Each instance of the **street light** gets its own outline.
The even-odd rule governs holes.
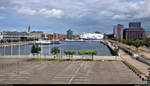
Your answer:
[[[18,47],[19,51],[19,57],[20,55],[20,39],[19,42],[19,49]]]
[[[4,46],[4,57],[5,55],[5,44]]]

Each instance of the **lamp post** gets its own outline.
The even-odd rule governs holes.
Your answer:
[[[5,44],[4,46],[4,57],[5,55]]]
[[[12,49],[13,51],[12,46],[12,42],[10,38],[11,46],[11,57],[12,55]]]
[[[20,39],[19,42],[19,49],[18,47],[19,51],[19,57],[20,55]]]

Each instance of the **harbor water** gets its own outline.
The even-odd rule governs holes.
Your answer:
[[[60,54],[64,55],[63,51],[64,52],[66,50],[73,50],[77,51],[84,50],[94,50],[98,52],[98,54],[96,55],[101,56],[112,56],[112,55],[108,47],[102,43],[101,43],[98,41],[88,41],[84,42],[63,42],[60,44],[43,45],[39,45],[41,46],[41,53],[39,54],[46,55],[51,55],[50,51],[51,49],[52,48],[56,46],[59,47],[60,51],[61,50]],[[0,49],[0,55],[30,55],[31,53],[31,49],[32,45],[22,45],[22,46],[2,47]]]

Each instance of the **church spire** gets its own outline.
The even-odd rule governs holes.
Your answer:
[[[30,33],[31,29],[30,28],[30,24],[28,27],[28,33]]]

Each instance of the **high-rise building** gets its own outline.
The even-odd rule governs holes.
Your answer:
[[[130,22],[129,24],[129,28],[124,29],[123,34],[123,38],[127,40],[131,40],[144,39],[146,38],[146,34],[145,36],[146,33],[144,29],[145,28],[141,28],[141,23],[139,22]]]
[[[123,25],[119,24],[115,26],[114,26],[113,30],[114,38],[121,39],[123,38],[123,27],[124,29]]]
[[[129,28],[141,28],[141,22],[129,22]]]
[[[67,32],[67,39],[72,40],[73,38],[73,32],[70,28]]]

